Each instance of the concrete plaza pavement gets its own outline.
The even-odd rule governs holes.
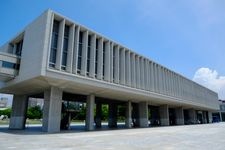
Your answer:
[[[59,133],[51,134],[44,133],[39,130],[35,130],[31,128],[24,130],[8,130],[5,126],[0,127],[0,150],[16,149],[31,150],[29,149],[36,150],[75,150],[73,149],[85,150],[89,149],[94,150],[103,150],[107,149],[114,150],[112,149],[123,150],[138,150],[143,149],[147,150],[154,149],[167,150],[171,150],[175,149],[180,150],[224,150],[225,148],[225,123],[213,123],[215,124],[191,125],[148,128],[127,129],[113,130],[96,131],[88,132],[80,132],[73,130]]]

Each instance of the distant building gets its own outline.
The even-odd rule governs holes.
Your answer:
[[[44,99],[36,98],[29,98],[28,105],[28,107],[32,107],[39,106],[42,108],[43,108],[44,101],[42,100]]]
[[[0,108],[6,108],[7,106],[8,98],[5,97],[1,97],[0,102]]]

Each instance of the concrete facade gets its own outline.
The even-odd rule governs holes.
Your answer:
[[[183,124],[183,116],[182,109],[190,110],[190,119],[193,123],[196,122],[196,114],[195,110],[210,112],[218,109],[218,95],[214,92],[147,58],[138,54],[130,49],[119,44],[51,10],[47,10],[29,25],[19,34],[0,48],[0,60],[4,61],[11,61],[20,67],[11,69],[11,75],[4,73],[4,65],[0,66],[0,72],[4,74],[4,81],[1,85],[0,92],[23,96],[28,95],[43,95],[44,101],[43,130],[49,132],[56,132],[60,131],[60,127],[62,100],[70,99],[74,100],[77,95],[86,103],[86,130],[93,130],[95,125],[101,128],[101,107],[96,100],[98,98],[104,99],[103,102],[108,104],[109,108],[109,127],[117,127],[117,110],[118,103],[114,103],[114,100],[125,103],[126,109],[125,119],[126,127],[131,128],[132,120],[136,120],[136,124],[140,127],[148,127],[148,104],[159,107],[161,125],[170,125],[169,108],[175,108],[176,124]],[[22,117],[17,121],[12,116],[11,123],[11,127],[15,126],[22,129],[23,115],[25,108],[22,112],[18,112],[14,106],[12,115]],[[97,106],[96,116],[94,119],[94,113],[95,103]],[[15,122],[21,122],[20,125],[15,125]],[[15,103],[19,103],[15,97]],[[68,96],[64,99],[65,95],[70,95],[71,97]],[[2,80],[3,75],[0,74]]]

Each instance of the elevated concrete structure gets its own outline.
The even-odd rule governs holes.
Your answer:
[[[120,44],[113,41],[51,10],[47,10],[11,40],[1,47],[0,60],[12,62],[11,66],[12,72],[8,74],[3,70],[4,66],[0,67],[1,78],[3,82],[0,86],[0,92],[23,96],[43,95],[44,101],[43,130],[49,132],[56,132],[60,131],[60,126],[62,101],[67,99],[76,100],[73,96],[78,96],[80,101],[86,103],[87,110],[86,115],[86,130],[94,130],[94,125],[101,127],[101,108],[99,105],[95,120],[93,111],[97,103],[96,98],[101,98],[103,103],[109,104],[109,127],[116,127],[117,123],[117,104],[113,101],[118,101],[124,104],[128,102],[126,112],[126,127],[130,128],[132,123],[142,127],[148,127],[148,105],[160,106],[160,121],[162,125],[169,125],[169,108],[176,108],[180,107],[176,112],[177,119],[175,119],[177,124],[183,124],[182,113],[181,107],[187,110],[192,110],[190,114],[191,121],[195,122],[196,118],[194,114],[194,110],[204,111],[208,112],[210,118],[210,112],[218,109],[218,95],[214,92],[145,57]],[[10,128],[23,128],[24,116],[25,109],[18,111],[14,105],[11,119]],[[24,102],[15,96],[15,103],[24,107]],[[66,99],[63,95],[67,95]]]

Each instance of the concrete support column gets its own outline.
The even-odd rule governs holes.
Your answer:
[[[203,111],[203,123],[205,123],[206,125],[207,121],[207,112],[205,111]]]
[[[149,62],[146,58],[145,63],[145,72],[146,76],[144,77],[146,77],[145,81],[146,79],[145,89],[148,91],[150,91],[150,76],[149,71],[150,73],[149,68]]]
[[[162,126],[169,126],[169,112],[168,105],[161,105],[159,108],[160,117],[160,121]]]
[[[125,124],[126,128],[131,128],[132,118],[132,108],[131,101],[128,101],[126,105],[126,117]]]
[[[169,79],[168,70],[166,68],[166,85],[167,89],[166,87],[167,93],[167,95],[170,95],[170,91],[169,93],[170,89]]]
[[[172,74],[172,78],[173,90],[173,96],[176,97],[176,90],[175,77],[173,71],[172,73],[171,76]],[[187,87],[188,82],[186,85]]]
[[[95,66],[96,54],[96,34],[94,34],[93,36],[92,34],[91,40],[91,44],[90,59],[90,69],[89,76],[93,78],[95,77],[95,67],[96,67],[98,66]]]
[[[61,70],[62,55],[63,49],[64,32],[65,24],[65,19],[64,19],[60,22],[59,27],[58,42],[57,47],[56,62],[55,68],[59,70]]]
[[[183,108],[181,107],[177,107],[179,108],[175,108],[175,112],[176,120],[175,120],[177,125],[184,125],[184,117]]]
[[[148,127],[148,106],[147,102],[141,102],[138,104],[139,108],[138,111],[139,109],[139,120],[138,118],[139,122],[139,126],[142,127]]]
[[[96,116],[95,120],[96,126],[97,128],[101,128],[101,124],[102,110],[102,104],[100,103],[96,103]]]
[[[135,89],[136,85],[136,72],[135,69],[136,71],[135,64],[136,66],[135,59],[135,55],[133,52],[131,55],[131,83],[132,87],[134,87]]]
[[[115,67],[114,69],[115,73],[114,71],[115,80],[114,78],[115,83],[119,83],[119,58],[120,60],[119,55],[119,46],[116,46],[115,51],[115,64],[114,68]]]
[[[72,68],[73,56],[74,42],[74,38],[75,26],[73,23],[70,27],[69,32],[69,36],[68,49],[67,62],[66,71],[70,73],[72,73]]]
[[[165,89],[165,80],[164,73],[164,69],[161,65],[160,69],[161,75],[161,79],[162,93],[165,94],[166,94]]]
[[[158,73],[157,64],[154,63],[153,65],[154,69],[154,91],[157,92],[158,92]]]
[[[108,126],[111,128],[117,127],[117,104],[113,103],[110,103],[109,106],[109,113]]]
[[[144,89],[145,87],[145,82],[146,82],[144,78],[145,78],[144,67],[144,59],[142,56],[140,59],[140,85],[141,89]]]
[[[155,80],[154,75],[154,69],[153,62],[150,62],[150,89],[151,91],[155,91],[155,84],[154,86],[155,82],[154,78]]]
[[[220,118],[220,122],[222,122],[222,114],[223,113],[219,112]]]
[[[190,109],[188,110],[189,116],[189,120],[191,124],[196,124],[197,122],[197,115],[195,110],[194,109]]]
[[[93,130],[94,130],[94,112],[95,96],[92,94],[87,96],[86,107],[86,117],[85,122],[86,130],[90,131]]]
[[[113,53],[114,45],[111,41],[110,46],[110,82],[113,82],[114,78],[113,77],[114,71],[113,73],[114,69],[113,71],[114,67],[113,69],[114,63],[114,55],[113,57],[114,54]]]
[[[50,89],[45,91],[44,94],[44,102],[43,113],[43,117],[42,130],[48,132],[59,132],[60,130],[61,113],[62,101],[62,90],[56,87],[51,87]]]
[[[123,47],[120,51],[120,60],[121,58],[120,63],[120,84],[125,85],[125,50]]]
[[[75,36],[74,34],[75,38],[74,40],[75,42],[73,56],[73,63],[72,72],[75,74],[77,74],[77,69],[78,55],[79,42],[79,38],[80,26],[76,26],[75,29]]]
[[[173,73],[174,87],[174,92],[176,98],[178,95],[178,88],[176,75],[177,74]],[[188,85],[187,84],[187,86],[188,86]],[[188,87],[188,89],[189,89],[189,88]],[[189,93],[189,95],[190,95],[190,94]]]
[[[162,79],[161,66],[159,65],[157,65],[157,70],[158,76],[157,74],[158,80],[158,93],[162,93],[162,89],[163,91],[162,86]]]
[[[25,128],[26,114],[28,101],[28,97],[23,95],[22,96],[18,95],[14,95],[13,100],[11,116],[10,118],[9,129],[23,129]]]
[[[178,77],[178,87],[179,91],[178,89],[179,93],[179,97],[182,97],[182,86],[180,78],[181,78],[179,74]],[[191,83],[190,87],[191,93],[193,93],[192,88],[192,84],[194,83]],[[191,99],[193,99],[193,96],[192,98],[193,95],[191,95]]]
[[[167,79],[167,75],[166,68],[163,68],[163,78],[164,90],[164,94],[166,94],[167,96],[168,92],[168,88]]]
[[[171,89],[171,83],[170,72],[171,71],[167,70],[167,78],[168,82],[167,80],[168,84],[168,95],[171,95],[172,90]]]
[[[105,62],[104,67],[104,80],[109,81],[110,81],[110,43],[108,40],[105,45],[105,60],[104,64]]]
[[[210,111],[208,111],[208,117],[209,123],[212,123],[212,112]]]
[[[98,62],[97,65],[99,65],[95,67],[97,67],[97,79],[102,80],[103,74],[103,38],[99,38],[98,43],[98,56],[95,57],[98,57]]]
[[[82,54],[81,69],[81,75],[86,76],[87,66],[87,53],[88,49],[87,51],[88,47],[88,31],[84,31],[83,33],[83,37],[82,42],[83,40],[82,49]]]
[[[126,75],[126,85],[131,86],[131,75],[130,62],[130,51],[126,51],[125,55],[126,59],[126,67],[125,65],[126,73],[125,72]]]
[[[172,75],[170,70],[168,73],[169,77],[169,81],[170,93],[169,95],[173,96],[174,95],[173,86]],[[184,84],[184,86],[185,86],[185,85]]]
[[[165,94],[166,94],[166,86],[165,73],[164,67],[161,67],[162,79],[162,89],[163,89],[162,93]]]
[[[136,66],[135,64],[136,68],[136,87],[139,88],[141,87],[140,78],[140,60],[139,56],[136,56]]]

